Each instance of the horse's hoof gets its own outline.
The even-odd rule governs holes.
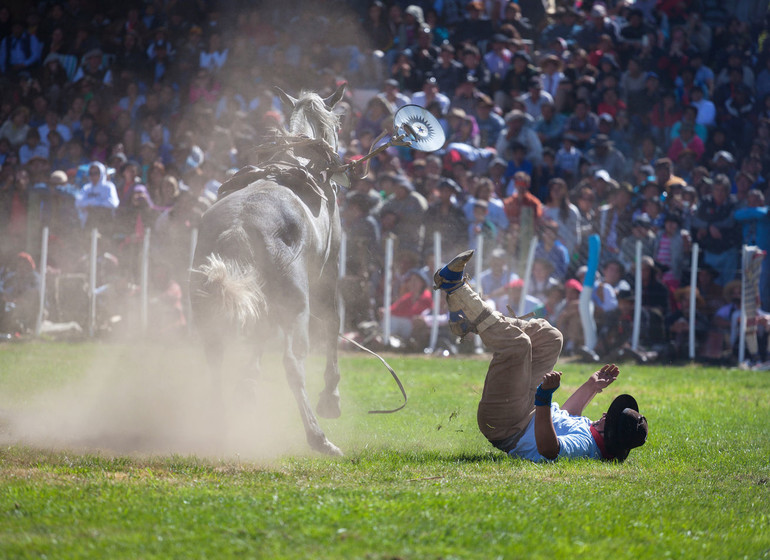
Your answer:
[[[341,457],[345,454],[335,445],[326,439],[321,445],[319,449],[320,452],[330,456],[334,456]]]
[[[322,391],[316,410],[319,416],[323,418],[332,419],[340,417],[341,413],[340,402],[340,398],[338,394],[330,394]]]

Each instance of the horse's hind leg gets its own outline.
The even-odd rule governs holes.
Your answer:
[[[308,317],[299,320],[286,330],[284,364],[289,385],[299,406],[301,417],[305,428],[307,440],[311,448],[326,454],[339,456],[343,455],[340,449],[328,440],[322,430],[311,408],[306,390],[304,363],[309,351],[308,328]]]

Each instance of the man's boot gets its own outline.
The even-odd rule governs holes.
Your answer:
[[[447,302],[450,315],[449,325],[452,333],[458,336],[462,337],[470,332],[481,333],[500,319],[501,315],[497,312],[492,310],[470,286],[465,280],[464,271],[465,266],[474,254],[473,250],[468,250],[458,255],[434,274],[434,290],[440,289],[446,292]]]

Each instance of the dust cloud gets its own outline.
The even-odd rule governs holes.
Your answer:
[[[201,348],[182,345],[108,345],[98,348],[91,366],[72,382],[14,403],[2,412],[0,443],[110,455],[191,455],[229,460],[271,460],[282,456],[310,454],[296,403],[286,381],[280,357],[266,356],[259,374],[248,366],[250,355],[243,345],[228,355],[220,388],[213,384]],[[308,360],[308,376],[322,377],[322,372]],[[311,405],[315,405],[318,390],[309,390]]]

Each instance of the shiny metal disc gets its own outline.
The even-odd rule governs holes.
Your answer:
[[[428,111],[418,105],[408,104],[398,110],[394,117],[394,126],[399,134],[406,134],[404,139],[413,148],[420,151],[431,152],[441,148],[445,141],[445,134],[438,120]]]

